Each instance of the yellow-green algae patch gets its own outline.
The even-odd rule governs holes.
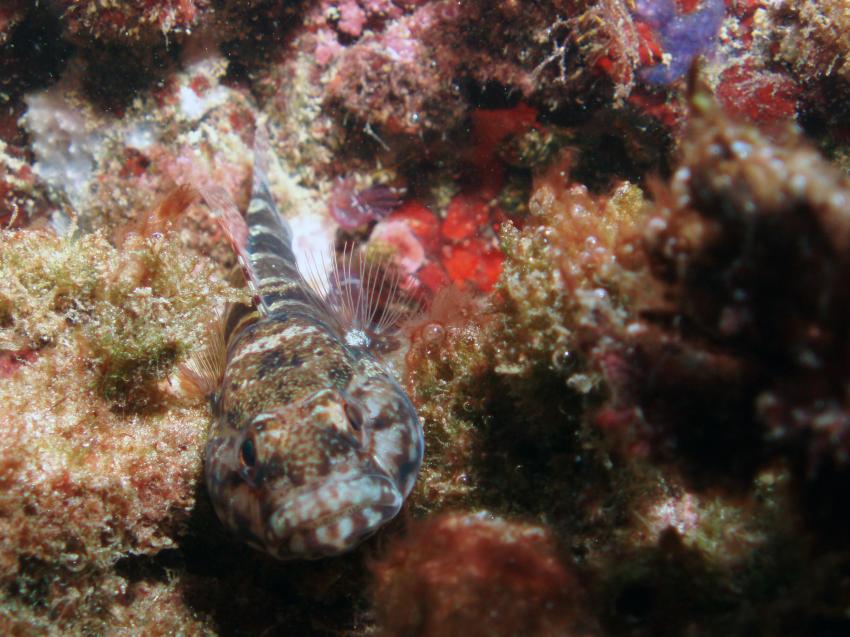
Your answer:
[[[506,222],[499,233],[505,262],[493,296],[476,302],[455,291],[441,294],[413,331],[407,359],[407,386],[424,424],[427,451],[420,477],[410,501],[412,511],[419,516],[456,507],[484,507],[502,514],[544,515],[552,500],[581,499],[598,482],[634,479],[611,471],[593,428],[585,423],[585,409],[595,404],[606,388],[599,371],[588,364],[588,354],[603,330],[623,329],[640,275],[626,270],[636,249],[631,242],[646,202],[640,189],[629,183],[620,184],[607,196],[595,197],[582,188],[568,188],[557,171],[538,177],[526,227],[522,231]],[[544,458],[546,465],[523,460],[527,456]]]
[[[78,380],[93,381],[103,397],[134,408],[145,401],[154,381],[161,379],[200,337],[216,303],[234,297],[234,291],[216,277],[213,263],[186,254],[184,248],[165,237],[151,238],[130,235],[118,250],[99,232],[76,238],[60,238],[44,231],[3,232],[0,239],[0,350],[38,349],[44,346],[77,347],[95,373]]]
[[[187,403],[172,392],[166,379],[197,340],[214,307],[239,294],[216,277],[213,263],[189,254],[167,236],[158,238],[128,237],[118,249],[98,233],[77,237],[59,237],[44,231],[0,232],[0,350],[31,351],[31,361],[0,380],[0,571],[0,633],[29,633],[61,619],[71,632],[98,634],[135,606],[135,585],[114,569],[120,559],[135,555],[152,555],[176,545],[194,507],[208,419],[206,406]]]

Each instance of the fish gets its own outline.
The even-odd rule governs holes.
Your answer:
[[[246,543],[280,560],[324,558],[352,550],[398,514],[416,479],[425,453],[422,426],[413,403],[380,357],[382,335],[398,316],[384,309],[396,287],[351,250],[343,250],[342,266],[335,265],[324,285],[311,285],[299,267],[293,249],[291,227],[277,209],[268,183],[268,135],[261,125],[255,134],[252,192],[244,219],[229,194],[220,185],[200,184],[196,189],[216,218],[234,249],[253,302],[231,304],[208,331],[207,345],[184,369],[187,383],[210,401],[212,417],[204,459],[205,482],[213,508],[223,525]]]

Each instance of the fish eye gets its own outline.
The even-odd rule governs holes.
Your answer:
[[[255,466],[257,459],[255,446],[252,438],[248,437],[242,442],[240,449],[240,460],[243,466],[243,467],[252,468]]]
[[[359,431],[362,429],[363,421],[362,411],[354,405],[346,402],[345,409],[345,413],[351,426],[354,430]]]

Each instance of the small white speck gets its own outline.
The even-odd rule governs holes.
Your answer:
[[[320,526],[315,531],[315,535],[318,542],[325,545],[330,544],[331,537],[330,533],[330,529],[326,526]]]
[[[353,520],[347,516],[340,519],[337,523],[337,529],[338,535],[341,540],[347,540],[351,536],[353,529]]]
[[[346,332],[345,337],[346,344],[352,347],[364,348],[369,346],[370,340],[363,330],[355,329],[351,329]]]
[[[751,153],[752,149],[751,145],[745,142],[739,140],[732,142],[731,147],[732,151],[741,159],[746,159]]]

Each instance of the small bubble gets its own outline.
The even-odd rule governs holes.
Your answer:
[[[561,370],[570,368],[574,365],[575,357],[572,351],[560,349],[553,352],[551,360],[553,368]]]
[[[71,553],[62,553],[61,558],[64,566],[69,570],[73,572],[78,572],[82,570],[85,565],[82,560],[81,556],[77,553],[69,552]]]
[[[425,326],[422,331],[422,339],[427,343],[431,344],[441,342],[445,336],[445,330],[441,324],[434,322],[435,323],[430,323]]]

